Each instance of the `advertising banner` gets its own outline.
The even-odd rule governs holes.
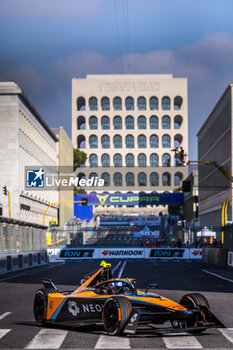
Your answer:
[[[91,194],[80,194],[75,197],[74,201],[81,201],[85,200],[86,205],[112,205],[116,206],[123,205],[129,206],[136,205],[140,205],[144,206],[149,205],[159,205],[172,204],[183,205],[184,201],[183,197],[183,193],[148,193],[150,194],[142,193],[138,193],[133,194],[129,193],[124,193],[120,194],[116,193],[112,194],[106,193],[101,193],[97,194],[93,193]]]
[[[144,248],[139,248],[135,247],[129,248],[109,248],[105,247],[107,248],[99,249],[100,251],[99,255],[100,259],[104,258],[105,259],[109,259],[107,258],[114,259],[129,259],[127,258],[134,259],[140,259],[140,258],[144,259]]]
[[[88,247],[54,247],[47,250],[50,262],[55,262],[60,260],[64,260],[71,259],[69,260],[92,259],[172,259],[202,259],[202,248],[190,248],[192,249],[184,248],[138,248],[140,247],[115,248],[111,247],[111,248],[106,247],[102,248]]]
[[[188,259],[189,257],[189,249],[181,248],[145,248],[145,258],[150,259],[156,258],[158,259],[165,258],[176,259],[176,258],[180,259],[180,258],[184,259]]]

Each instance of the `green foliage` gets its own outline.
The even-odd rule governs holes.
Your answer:
[[[84,189],[76,187],[75,185],[74,187],[74,197],[79,194],[86,194],[86,191]]]
[[[78,150],[80,149],[74,149],[73,153],[74,155],[74,170],[82,165],[84,165],[87,159],[87,154],[83,151]]]

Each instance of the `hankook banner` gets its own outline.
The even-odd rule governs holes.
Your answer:
[[[137,259],[202,259],[202,248],[142,248],[138,247],[110,248],[106,247],[102,248],[90,247],[54,247],[48,249],[47,252],[49,257],[49,261],[52,262],[63,260],[69,260],[92,259]]]

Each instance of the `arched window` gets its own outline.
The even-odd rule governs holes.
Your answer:
[[[143,135],[139,135],[138,138],[138,148],[146,148],[146,137]]]
[[[150,148],[158,148],[158,136],[156,135],[151,135],[150,138]]]
[[[113,179],[114,183],[114,186],[122,186],[122,175],[119,173],[114,173]]]
[[[126,129],[130,130],[128,129],[134,129],[134,118],[131,116],[127,116],[125,121]]]
[[[101,177],[104,181],[104,187],[110,186],[110,175],[107,173],[103,173],[101,176]]]
[[[101,118],[101,122],[102,130],[106,130],[110,129],[110,120],[108,116],[104,116]]]
[[[150,121],[150,129],[158,129],[158,120],[157,116],[151,116]]]
[[[146,167],[146,155],[142,153],[138,155],[138,166],[141,167]]]
[[[166,172],[167,173],[163,173],[162,176],[162,185],[165,186],[170,186],[171,184],[170,174]]]
[[[103,154],[101,157],[102,168],[103,167],[109,167],[110,165],[110,156],[107,154]]]
[[[163,134],[162,141],[162,147],[165,148],[170,148],[171,146],[170,136],[166,134],[164,136]]]
[[[174,129],[180,129],[180,128],[182,124],[183,119],[182,116],[178,115],[176,115],[174,119]]]
[[[158,101],[157,97],[151,97],[150,100],[150,110],[158,110]]]
[[[132,154],[127,154],[126,157],[126,167],[134,167],[134,155]]]
[[[77,130],[85,130],[86,128],[86,126],[85,117],[81,116],[80,115],[77,119]]]
[[[174,147],[177,148],[181,147],[182,142],[183,140],[183,136],[180,134],[176,134],[174,137]]]
[[[125,101],[125,106],[127,111],[130,110],[134,110],[134,101],[132,97],[127,97]]]
[[[98,122],[96,117],[95,116],[91,116],[89,119],[89,124],[90,130],[97,130],[98,128]]]
[[[121,154],[115,154],[113,158],[114,167],[122,167],[122,158]]]
[[[144,172],[140,172],[138,175],[138,186],[146,186],[146,174]]]
[[[127,135],[126,138],[126,148],[134,148],[134,137],[131,135]]]
[[[103,135],[101,138],[102,149],[103,148],[110,148],[110,139],[108,135]]]
[[[89,138],[89,144],[90,148],[98,148],[98,143],[97,136],[95,135],[91,135]]]
[[[86,147],[86,141],[85,136],[81,135],[80,134],[77,138],[77,148],[80,149],[85,149]]]
[[[97,167],[98,165],[98,158],[96,154],[91,154],[89,157],[90,168],[91,167]]]
[[[114,148],[122,148],[122,137],[119,135],[115,135],[113,139]]]
[[[150,185],[153,186],[159,186],[159,178],[158,173],[154,172],[153,171],[150,175]]]
[[[146,110],[146,99],[143,97],[139,97],[137,101],[138,110]]]
[[[171,124],[170,121],[170,117],[168,116],[163,116],[162,121],[162,129],[170,129]]]
[[[146,118],[143,116],[139,116],[137,121],[138,125],[138,129],[146,129]]]
[[[79,180],[84,179],[86,179],[86,175],[83,173],[78,173],[77,176],[79,179]]]
[[[165,153],[164,155],[163,153],[162,160],[162,166],[165,167],[170,167],[171,163],[171,158],[169,154]]]
[[[94,173],[90,173],[89,175],[89,179],[98,177],[96,173],[92,172]]]
[[[180,110],[183,102],[183,100],[181,96],[176,96],[174,99],[174,110]]]
[[[183,177],[182,173],[178,172],[179,173],[175,173],[174,178],[174,185],[177,186],[181,186],[181,182],[183,178]]]
[[[77,100],[77,109],[78,111],[82,110],[83,112],[86,108],[86,106],[85,103],[86,105],[85,98],[83,97],[79,97]]]
[[[114,129],[117,130],[123,129],[122,128],[122,120],[120,116],[115,116],[113,120]]]
[[[101,106],[102,110],[107,111],[105,110],[110,110],[110,101],[108,97],[103,97],[101,100]]]
[[[89,109],[92,111],[97,111],[98,109],[98,107],[97,98],[93,97],[92,96],[89,100]]]
[[[114,110],[118,111],[121,110],[122,110],[122,101],[120,97],[115,97],[113,100],[113,106]]]
[[[158,167],[158,155],[154,153],[150,155],[150,166],[153,167]]]
[[[162,98],[162,110],[170,110],[170,98],[166,96]]]
[[[126,186],[134,186],[134,174],[130,172],[131,173],[127,173],[126,176]]]

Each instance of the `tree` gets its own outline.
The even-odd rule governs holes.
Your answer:
[[[87,154],[83,151],[78,150],[80,149],[75,149],[73,150],[74,160],[74,170],[82,165],[84,165],[87,159]]]

